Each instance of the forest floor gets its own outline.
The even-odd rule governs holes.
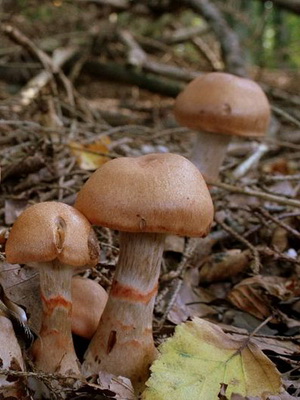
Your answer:
[[[210,187],[215,209],[215,220],[210,234],[202,242],[175,237],[168,240],[165,250],[154,321],[154,333],[157,344],[173,333],[175,325],[197,316],[220,325],[226,332],[241,337],[255,332],[252,339],[276,365],[282,375],[286,389],[292,396],[300,397],[300,334],[300,283],[300,129],[298,85],[290,71],[252,71],[253,77],[258,79],[266,91],[272,105],[273,115],[269,133],[265,138],[236,140],[231,142],[218,182],[211,182]],[[11,298],[29,311],[29,324],[34,331],[38,331],[40,311],[37,299],[38,280],[35,273],[25,268],[20,269],[5,262],[5,244],[11,225],[28,205],[44,201],[61,201],[72,205],[80,188],[94,170],[110,159],[122,156],[136,156],[156,152],[173,152],[189,158],[196,134],[177,124],[173,115],[174,98],[153,93],[129,84],[100,79],[80,70],[80,65],[76,63],[67,74],[47,70],[53,59],[48,60],[38,52],[39,46],[28,51],[29,45],[20,39],[17,47],[7,36],[0,55],[10,66],[10,77],[0,80],[0,144],[1,176],[0,207],[0,241],[3,259],[0,275],[2,284]],[[86,272],[85,276],[98,281],[105,289],[109,289],[118,255],[118,233],[97,226],[96,231],[102,248],[101,261],[97,267]],[[32,89],[32,77],[39,77],[42,72],[49,73],[48,82],[33,97],[24,82]],[[38,23],[33,27],[26,26],[24,37],[51,36],[51,29],[42,35]],[[253,154],[262,154],[249,170],[237,170]],[[72,48],[67,43],[63,46],[62,57]],[[20,26],[21,16],[12,23]],[[83,349],[77,348],[78,353],[82,354]]]

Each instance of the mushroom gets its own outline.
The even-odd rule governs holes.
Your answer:
[[[197,131],[197,138],[191,156],[191,160],[201,172],[206,180],[217,180],[220,167],[224,159],[231,136],[240,136],[245,137],[252,136],[259,137],[264,136],[269,124],[270,116],[270,106],[266,96],[258,84],[253,81],[226,73],[212,72],[198,77],[189,83],[185,89],[176,98],[174,111],[176,120],[181,124]]]
[[[0,306],[0,344],[1,342],[0,353],[1,369],[5,369],[18,372],[24,371],[25,369],[24,363],[20,346],[16,338],[12,323],[4,310]],[[23,378],[17,377],[7,374],[0,374],[0,398],[3,399],[9,398],[10,399],[30,399],[26,391],[26,386]]]
[[[63,374],[73,373],[79,374],[80,370],[74,349],[71,332],[71,311],[72,307],[71,292],[71,282],[74,269],[84,265],[89,265],[93,266],[98,262],[99,248],[95,235],[89,222],[79,211],[68,205],[57,202],[45,202],[31,206],[22,213],[16,221],[13,226],[6,244],[6,258],[9,263],[29,263],[39,269],[40,277],[40,285],[43,313],[40,333],[32,348],[33,359],[38,370],[51,373],[55,372]]]
[[[72,300],[73,304],[72,313],[72,333],[87,339],[91,339],[96,330],[107,301],[108,295],[102,286],[95,281],[91,279],[75,276],[72,280]]]
[[[130,378],[136,391],[140,391],[149,373],[149,366],[157,356],[157,351],[154,345],[152,329],[153,308],[158,286],[158,281],[166,233],[171,233],[186,236],[206,236],[213,219],[213,205],[208,189],[200,173],[192,163],[183,157],[175,154],[149,154],[135,158],[120,158],[109,161],[96,171],[85,184],[79,193],[75,205],[92,223],[120,231],[120,254],[107,304],[96,332],[85,355],[82,370],[85,377],[100,370]]]

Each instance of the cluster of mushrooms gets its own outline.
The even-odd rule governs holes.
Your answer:
[[[103,371],[130,378],[137,393],[141,391],[149,375],[149,367],[159,354],[153,342],[152,327],[152,316],[163,254],[165,237],[169,234],[191,237],[203,237],[208,233],[213,220],[213,206],[209,191],[204,179],[215,179],[225,154],[230,135],[263,135],[269,122],[270,110],[266,97],[258,85],[251,81],[223,73],[211,73],[202,76],[191,82],[175,101],[175,115],[179,123],[199,131],[192,158],[197,167],[184,157],[174,154],[151,154],[135,158],[117,158],[106,163],[95,172],[83,186],[73,207],[59,202],[46,202],[33,205],[23,212],[12,227],[6,246],[6,257],[8,262],[26,264],[38,269],[40,277],[40,290],[43,313],[40,333],[29,351],[36,370],[48,373],[58,373],[68,376],[86,377]],[[72,293],[81,293],[82,303],[86,297],[103,308],[106,301],[94,300],[93,289],[88,286],[86,293],[82,278],[77,278],[76,288],[72,290],[72,277],[80,268],[95,266],[99,261],[100,248],[91,224],[105,227],[119,231],[120,253],[108,299],[97,328],[82,326],[78,329],[91,339],[81,367],[75,353],[72,336],[72,300]],[[0,328],[10,339],[10,349],[1,347],[2,368],[25,370],[22,355],[9,320],[0,314]],[[24,382],[20,380],[8,381],[5,376],[0,376],[0,389],[5,397],[26,399]],[[18,368],[11,367],[17,362]]]

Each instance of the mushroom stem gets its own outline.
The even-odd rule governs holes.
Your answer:
[[[154,345],[152,331],[152,325],[153,311],[165,239],[165,235],[156,233],[132,233],[120,232],[120,255],[114,279],[107,304],[96,332],[87,351],[83,365],[83,374],[87,376],[93,373],[97,373],[99,369],[112,373],[130,378],[136,391],[140,391],[149,375],[149,367],[158,354]]]
[[[200,171],[206,180],[217,180],[219,175],[219,171],[225,157],[228,144],[229,144],[231,137],[230,135],[205,132],[206,131],[197,131],[197,138],[190,159],[197,167]]]
[[[71,313],[72,309],[71,290],[71,282],[74,268],[70,266],[61,264],[58,260],[45,263],[38,263],[40,267],[40,285],[42,304],[43,309],[42,324],[39,337],[33,345],[32,352],[37,369],[50,373],[57,372],[64,374],[79,374],[80,372],[76,354],[74,349],[71,331]]]

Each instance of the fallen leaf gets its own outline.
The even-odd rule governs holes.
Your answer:
[[[228,295],[228,299],[237,307],[242,310],[245,311],[259,319],[264,319],[270,316],[273,312],[272,297],[282,301],[286,301],[293,298],[298,295],[299,297],[299,286],[295,280],[274,276],[267,276],[257,275],[253,277],[245,279],[235,286]],[[273,323],[279,322],[277,318],[272,318]]]
[[[199,274],[199,279],[201,283],[203,282],[208,283],[216,281],[224,280],[229,278],[235,276],[245,270],[250,264],[250,254],[249,250],[243,251],[243,252],[239,249],[232,249],[225,252],[212,254],[205,262],[202,267]]]
[[[268,394],[279,394],[282,390],[282,385],[280,375],[273,363],[249,339],[243,340],[236,340],[225,334],[220,327],[196,317],[193,321],[180,325],[176,328],[175,335],[160,346],[161,356],[153,364],[151,368],[152,373],[150,379],[146,382],[147,387],[142,396],[142,400],[168,400],[174,398],[178,400],[216,400],[222,384],[227,384],[226,394],[230,399],[231,393],[238,393],[244,396],[258,396],[265,399]]]
[[[287,230],[280,226],[277,226],[274,230],[272,236],[271,243],[274,248],[281,252],[284,252],[288,247],[289,242],[288,239],[288,234]]]
[[[168,315],[168,320],[176,324],[184,322],[189,318],[196,317],[205,317],[205,316],[217,314],[217,311],[212,307],[207,304],[205,304],[215,300],[215,297],[213,296],[203,288],[197,287],[198,277],[198,269],[191,269],[185,272],[183,280],[182,285],[173,305]]]
[[[263,173],[265,174],[269,174],[280,175],[278,174],[285,175],[289,175],[295,172],[295,169],[293,163],[289,160],[283,157],[278,157],[274,158],[264,162],[261,167]]]
[[[31,329],[35,332],[39,332],[40,328],[42,308],[41,310],[40,292],[38,271],[36,269],[25,266],[21,267],[17,264],[13,265],[3,261],[0,265],[0,281],[8,297],[26,310],[27,313],[28,323]]]
[[[109,146],[111,142],[108,136],[104,136],[99,140],[90,144],[84,145],[80,143],[76,142],[70,142],[69,146],[72,152],[76,158],[79,165],[81,169],[88,170],[95,170],[110,159],[104,155],[109,152]]]
[[[25,209],[28,205],[28,201],[24,200],[12,199],[6,199],[5,202],[4,210],[5,222],[8,226],[14,223],[15,221]]]
[[[104,389],[112,391],[115,394],[114,399],[120,399],[132,400],[136,399],[132,385],[130,379],[120,376],[116,376],[112,374],[105,372],[100,372],[98,378],[98,383],[102,390]]]

